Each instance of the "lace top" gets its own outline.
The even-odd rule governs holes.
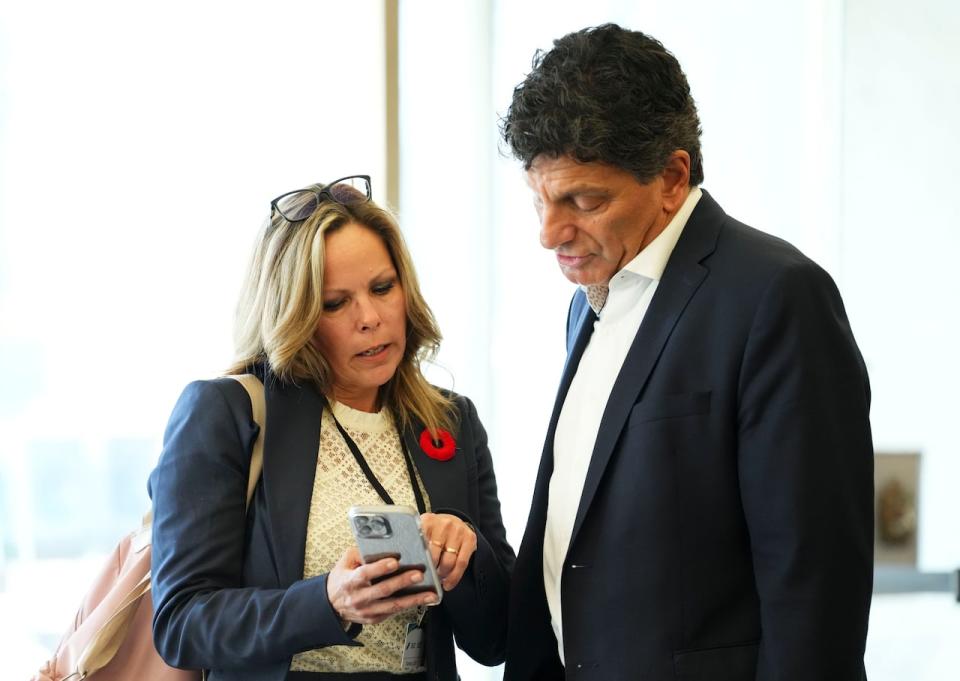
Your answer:
[[[352,505],[384,503],[366,478],[336,427],[329,410],[323,410],[319,451],[307,529],[304,579],[329,572],[347,548],[355,544],[347,518],[347,511]],[[364,647],[332,646],[308,651],[293,656],[291,671],[342,672],[384,671],[392,673],[417,672],[425,669],[402,669],[401,662],[407,625],[422,618],[422,610],[408,610],[392,616],[377,625],[365,625],[356,639]],[[389,411],[385,409],[377,413],[366,413],[331,400],[330,406],[337,419],[357,445],[375,475],[396,504],[416,506],[399,436]],[[420,477],[416,475],[428,511],[430,503]]]

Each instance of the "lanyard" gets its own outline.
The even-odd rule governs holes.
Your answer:
[[[336,426],[359,466],[374,489],[386,504],[395,505],[393,500],[377,478],[356,444],[336,418],[331,408],[330,412]],[[404,442],[403,433],[395,425],[400,442],[409,477],[412,487],[418,511],[422,514],[426,512],[425,502],[419,486],[411,457]]]

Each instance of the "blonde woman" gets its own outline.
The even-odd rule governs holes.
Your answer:
[[[272,202],[272,215],[259,239],[238,310],[235,361],[229,373],[256,373],[264,382],[267,417],[263,473],[247,511],[244,504],[251,449],[258,433],[244,388],[231,378],[194,382],[185,389],[170,418],[160,461],[149,482],[154,505],[153,580],[155,642],[162,657],[172,666],[209,670],[210,681],[439,679],[457,681],[453,641],[477,661],[491,665],[503,661],[508,583],[514,555],[505,538],[486,435],[473,405],[467,398],[438,390],[424,379],[419,364],[436,352],[441,334],[421,294],[409,254],[393,216],[370,200],[370,177],[355,176],[285,194]],[[362,564],[345,516],[350,505],[386,503],[417,506],[444,592],[441,604],[431,592],[400,596],[394,593],[423,577],[420,571],[398,573],[393,559]]]

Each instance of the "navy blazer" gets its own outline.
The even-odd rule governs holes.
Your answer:
[[[210,681],[280,681],[286,677],[293,654],[329,645],[358,645],[343,629],[326,596],[326,575],[303,579],[306,533],[319,445],[322,396],[310,385],[294,386],[267,375],[265,382],[266,420],[263,472],[247,514],[245,504],[250,455],[259,430],[252,418],[249,396],[239,383],[228,378],[190,383],[179,399],[166,430],[163,450],[149,483],[154,511],[152,562],[155,644],[163,659],[175,667],[211,670]],[[451,512],[468,520],[475,527],[479,546],[463,579],[425,618],[426,664],[430,679],[457,681],[453,640],[474,659],[488,665],[501,663],[504,657],[508,582],[515,555],[505,539],[487,437],[471,401],[454,395],[459,418],[455,457],[443,463],[428,457],[418,445],[419,426],[402,433],[435,512]]]
[[[789,244],[732,220],[705,191],[682,232],[612,390],[599,427],[561,577],[565,668],[561,665],[542,582],[543,542],[554,439],[560,410],[596,319],[579,290],[573,298],[568,324],[568,355],[546,439],[526,531],[517,558],[512,592],[505,680],[630,679],[649,681],[851,681],[865,679],[863,657],[872,584],[873,484],[868,378],[836,287],[828,274]]]

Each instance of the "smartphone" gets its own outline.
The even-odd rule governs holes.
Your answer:
[[[390,557],[395,558],[399,564],[398,571],[374,581],[379,581],[410,570],[421,570],[424,575],[423,581],[397,590],[394,595],[399,596],[430,591],[436,594],[438,604],[442,598],[443,592],[425,537],[422,532],[419,513],[412,507],[400,505],[352,506],[348,512],[348,519],[364,564]]]

